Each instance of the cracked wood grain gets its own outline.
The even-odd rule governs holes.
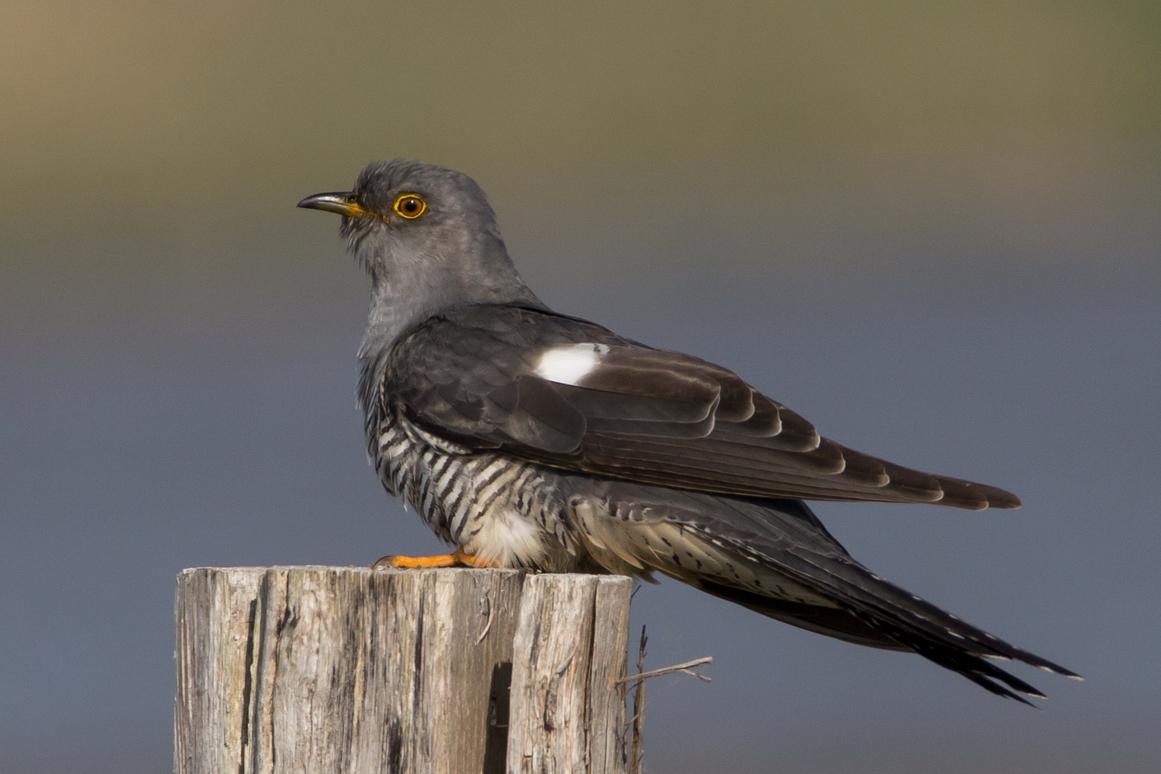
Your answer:
[[[425,772],[577,771],[624,772],[623,698],[630,580],[622,578],[574,575],[526,577],[517,571],[444,569],[373,571],[359,568],[277,567],[188,569],[179,575],[176,605],[178,690],[175,712],[175,770],[180,774],[272,774],[276,772]],[[527,732],[529,718],[538,717],[541,731]]]
[[[175,770],[181,774],[272,774],[276,772],[462,772],[501,771],[504,735],[495,733],[495,674],[507,674],[523,574],[512,571],[373,571],[357,568],[295,567],[186,570],[178,577],[177,648],[178,692],[175,719]]]
[[[508,771],[512,774],[620,773],[625,771],[624,718],[625,690],[619,682],[625,677],[628,640],[629,604],[632,581],[626,577],[546,574],[526,577],[515,637],[508,750]]]

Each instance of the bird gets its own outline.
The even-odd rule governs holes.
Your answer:
[[[395,159],[363,168],[352,190],[311,195],[297,206],[339,214],[348,250],[371,277],[371,306],[359,353],[358,403],[363,412],[369,459],[388,494],[401,497],[453,551],[437,557],[384,557],[377,566],[522,568],[531,571],[623,574],[646,580],[665,575],[773,619],[858,645],[916,653],[997,695],[1027,704],[1045,694],[992,662],[1013,660],[1079,680],[1078,674],[989,634],[875,574],[851,557],[806,504],[807,500],[934,504],[970,510],[1019,508],[1017,496],[996,487],[911,469],[855,451],[819,435],[813,424],[723,367],[695,357],[646,346],[595,323],[551,310],[523,281],[508,253],[493,210],[480,186],[465,173],[418,161]]]

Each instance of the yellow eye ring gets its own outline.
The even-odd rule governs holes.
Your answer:
[[[415,194],[408,193],[399,195],[394,203],[393,208],[398,215],[406,219],[415,219],[424,214],[427,208],[427,203],[423,198]]]

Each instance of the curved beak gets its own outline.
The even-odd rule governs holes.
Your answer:
[[[298,203],[297,207],[321,210],[338,214],[348,217],[353,217],[370,213],[354,202],[353,195],[349,192],[332,192],[317,194],[307,197]]]

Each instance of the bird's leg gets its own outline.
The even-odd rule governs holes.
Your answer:
[[[389,555],[383,557],[371,565],[371,569],[400,568],[443,568],[456,567],[491,568],[499,566],[492,560],[478,558],[464,551],[463,547],[458,547],[450,554],[422,557],[413,557]]]

